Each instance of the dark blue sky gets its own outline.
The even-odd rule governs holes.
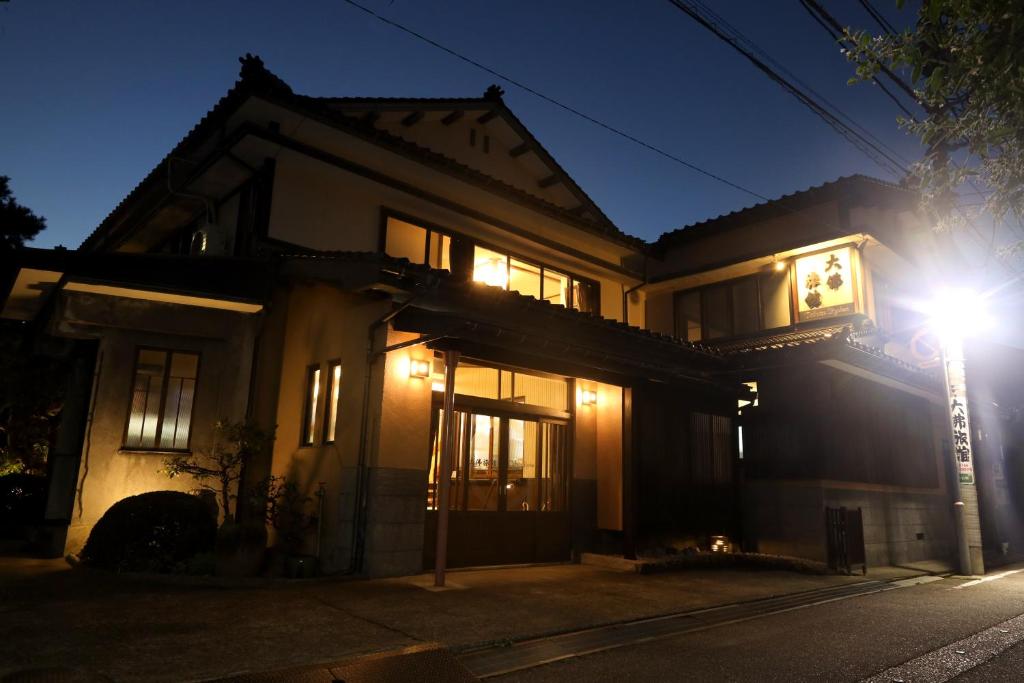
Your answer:
[[[311,2],[12,2],[0,4],[0,174],[10,175],[16,198],[47,218],[49,226],[35,246],[77,245],[231,86],[238,74],[238,56],[252,51],[299,92],[312,95],[476,96],[497,79],[391,28],[339,0]],[[893,179],[752,66],[664,0],[629,2],[563,1],[429,2],[362,0],[372,8],[576,108],[763,195],[772,197],[857,172]],[[620,227],[649,240],[667,230],[746,206],[757,200],[616,137],[506,83],[508,105]],[[896,127],[896,107],[871,85],[847,86],[850,68],[829,38],[793,0],[711,2],[707,3],[785,66],[905,156],[914,158],[919,146]],[[835,0],[825,3],[842,22],[873,28],[855,0]],[[894,22],[902,19],[886,0],[877,1]]]

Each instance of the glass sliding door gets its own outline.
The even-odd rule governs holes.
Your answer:
[[[456,409],[456,436],[450,480],[451,484],[448,565],[453,566],[534,562],[567,559],[569,554],[568,513],[568,492],[570,477],[566,422],[530,416],[492,415]],[[428,513],[425,543],[425,565],[433,563],[440,458],[443,429],[443,410],[435,408],[432,432],[426,501]]]

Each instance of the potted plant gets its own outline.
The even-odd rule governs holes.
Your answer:
[[[217,535],[216,554],[216,574],[230,576],[250,576],[258,574],[263,563],[267,539],[265,516],[259,509],[240,518],[237,506],[239,498],[237,494],[242,475],[248,463],[267,454],[273,443],[273,433],[265,431],[248,421],[234,422],[222,420],[215,424],[212,446],[208,449],[198,449],[194,452],[177,454],[164,459],[163,470],[171,479],[183,475],[191,475],[202,489],[213,492],[217,497],[223,516]]]

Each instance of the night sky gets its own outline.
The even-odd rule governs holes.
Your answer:
[[[49,226],[33,246],[77,245],[234,83],[240,54],[253,52],[298,92],[318,96],[478,96],[494,81],[506,88],[506,102],[621,229],[649,240],[668,230],[747,206],[758,200],[630,143],[384,24],[340,0],[295,3],[267,2],[12,2],[0,4],[0,174],[9,175],[16,198],[47,218]],[[762,195],[774,197],[856,172],[894,179],[729,48],[666,1],[594,2],[359,0],[379,12],[578,109]],[[852,70],[827,34],[792,0],[707,3],[779,62],[907,158],[915,158],[920,146],[896,127],[897,108],[871,85],[846,85]],[[856,0],[836,0],[824,4],[845,24],[874,28]],[[879,1],[894,24],[913,20]]]

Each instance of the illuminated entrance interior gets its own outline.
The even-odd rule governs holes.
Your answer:
[[[568,481],[566,427],[564,423],[535,419],[521,419],[461,411],[456,411],[456,446],[451,481],[450,509],[462,511],[523,512],[565,512]],[[437,487],[443,415],[438,409],[432,441],[427,510],[436,510]]]
[[[455,447],[450,481],[448,566],[518,563],[567,559],[569,554],[568,495],[571,476],[569,441],[568,383],[566,379],[467,362],[459,364],[456,374]],[[427,519],[425,545],[425,565],[433,564],[439,473],[444,418],[440,392],[435,392],[426,497]]]

